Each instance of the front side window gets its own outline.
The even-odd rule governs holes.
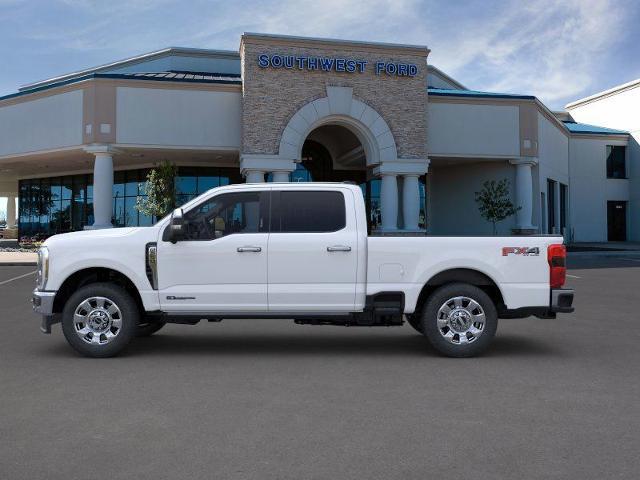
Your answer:
[[[343,229],[346,225],[345,199],[342,193],[335,191],[281,191],[279,202],[279,212],[277,216],[273,231],[296,233],[308,233],[333,232]],[[280,224],[276,225],[279,218]]]
[[[607,146],[607,178],[618,179],[622,179],[626,178],[626,146]]]
[[[262,192],[239,192],[223,194],[212,197],[185,213],[185,225],[186,231],[185,240],[211,240],[234,234],[267,232],[268,193]]]

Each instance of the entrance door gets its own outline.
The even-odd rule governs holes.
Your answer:
[[[350,190],[329,191],[318,189],[288,190],[274,191],[272,198],[272,223],[269,241],[268,276],[269,310],[275,312],[348,312],[354,310],[358,261],[358,239],[353,196]],[[347,200],[351,208],[344,207]]]
[[[608,241],[626,241],[627,237],[626,232],[627,202],[623,201],[607,201],[607,208],[608,232]]]
[[[185,212],[184,217],[187,231],[185,239],[174,244],[162,239],[158,241],[158,285],[161,307],[164,312],[232,312],[263,311],[267,310],[267,258],[268,228],[268,192],[246,192],[222,193],[209,198]]]

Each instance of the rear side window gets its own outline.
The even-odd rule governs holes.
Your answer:
[[[306,233],[333,232],[343,229],[346,225],[345,201],[342,193],[334,191],[281,191],[279,201],[274,204],[280,204],[276,207],[278,211],[274,216],[275,223],[273,230],[282,232],[297,233]],[[279,217],[280,225],[276,223]]]

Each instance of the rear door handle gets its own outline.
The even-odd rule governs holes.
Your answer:
[[[350,246],[339,245],[335,245],[333,246],[328,246],[327,249],[328,252],[340,252],[338,251],[344,252],[348,252],[352,251]]]
[[[262,248],[261,247],[253,246],[246,246],[242,247],[238,247],[237,249],[237,252],[241,253],[248,252],[261,252]]]

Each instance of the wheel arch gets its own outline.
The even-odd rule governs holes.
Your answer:
[[[450,268],[441,271],[433,275],[425,284],[422,288],[418,297],[415,312],[421,311],[424,304],[434,290],[442,286],[452,283],[466,283],[480,288],[488,294],[495,304],[497,309],[500,310],[504,308],[504,298],[498,285],[490,276],[483,272],[472,268]]]
[[[141,296],[134,282],[126,275],[118,270],[108,267],[88,267],[76,271],[67,277],[61,285],[55,296],[53,308],[53,313],[61,313],[67,300],[78,289],[86,285],[100,282],[113,283],[120,286],[128,292],[134,299],[138,307],[139,311],[144,312],[144,308]]]

